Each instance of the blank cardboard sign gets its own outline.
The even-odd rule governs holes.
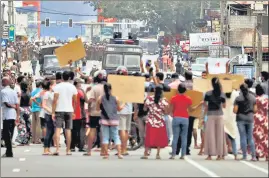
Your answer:
[[[63,46],[56,49],[55,48],[55,53],[59,62],[59,64],[62,68],[63,67],[67,65],[71,62],[74,62],[83,58],[87,55],[86,54],[84,46],[80,38],[76,40],[71,42]]]
[[[212,87],[211,80],[212,79],[194,79],[193,82],[193,90],[198,91],[203,93],[209,91],[213,89]],[[228,93],[232,92],[233,88],[233,81],[231,80],[220,80],[220,82],[222,86],[222,92],[227,93]]]
[[[145,78],[143,77],[126,76],[118,75],[108,75],[108,84],[109,82],[112,86],[112,94],[117,97],[118,97],[120,101],[124,102],[139,103],[144,103],[145,85]]]
[[[192,100],[192,107],[194,107],[198,105],[202,102],[204,97],[202,92],[191,90],[187,90],[186,95],[190,97]],[[193,117],[200,118],[202,114],[202,105],[200,106],[194,110],[193,111],[189,111],[189,115]]]

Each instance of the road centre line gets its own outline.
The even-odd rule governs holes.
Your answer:
[[[185,161],[186,161],[190,164],[194,166],[200,170],[201,171],[208,175],[208,176],[213,177],[221,177],[219,176],[213,172],[201,165],[187,157],[185,157]]]
[[[25,158],[19,158],[19,161],[25,161],[27,159]]]
[[[268,170],[265,169],[257,166],[249,162],[241,160],[242,161],[238,161],[250,167],[260,171],[268,175]],[[228,157],[235,158],[231,155],[228,155]]]
[[[30,150],[24,150],[24,152],[30,152]]]
[[[258,170],[268,175],[268,170],[265,169],[257,166],[246,161],[239,161],[242,163],[248,166]]]
[[[20,172],[20,169],[16,168],[11,171],[13,172]]]

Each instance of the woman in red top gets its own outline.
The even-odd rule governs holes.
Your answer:
[[[164,118],[164,114],[168,113],[168,102],[162,97],[163,95],[163,86],[159,85],[155,87],[155,92],[154,96],[150,96],[146,99],[145,103],[144,108],[145,111],[149,110],[148,116],[146,120],[146,128],[145,145],[145,149],[144,156],[140,158],[143,159],[148,159],[148,156],[149,148],[157,148],[157,152],[156,159],[161,159],[160,156],[160,150],[161,148],[165,148],[168,144],[168,140],[165,122]]]
[[[78,147],[80,152],[84,152],[83,148],[84,146],[85,145],[81,145],[80,136],[80,131],[82,126],[82,122],[81,109],[85,109],[83,108],[81,108],[80,101],[84,99],[85,99],[84,93],[81,88],[82,79],[76,79],[74,82],[75,87],[76,87],[78,92],[77,97],[77,102],[73,119],[72,137],[71,144],[71,151],[74,152],[75,152],[75,148],[76,146]]]
[[[179,83],[178,90],[179,94],[175,96],[171,99],[171,112],[173,117],[172,126],[173,133],[172,150],[172,157],[169,159],[174,159],[176,155],[177,144],[179,136],[181,137],[181,149],[182,147],[181,155],[180,159],[184,159],[185,155],[186,155],[187,145],[187,138],[189,122],[189,117],[188,110],[192,110],[196,109],[199,105],[191,108],[192,102],[191,98],[183,94],[187,91],[185,84],[181,83],[180,85]]]

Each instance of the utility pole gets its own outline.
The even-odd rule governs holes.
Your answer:
[[[257,31],[258,35],[257,48],[257,55],[256,72],[256,77],[258,78],[260,74],[261,71],[262,73],[262,58],[263,54],[262,47],[262,14],[258,14],[257,17]]]
[[[4,19],[4,14],[5,4],[1,4],[0,2],[0,7],[1,5],[0,10],[0,39],[2,40],[3,33]],[[0,71],[2,74],[2,47],[0,47]],[[0,75],[0,92],[2,89],[2,75]],[[0,116],[2,116],[2,109],[0,106]],[[3,97],[0,97],[0,103],[2,103],[2,99],[1,98]],[[0,119],[0,124],[2,121],[2,119]],[[2,129],[0,127],[1,133],[2,133]],[[1,134],[0,138],[1,137],[2,139],[2,134]]]
[[[11,23],[11,21],[12,17],[11,19],[12,11],[12,1],[8,1],[8,23],[10,26]]]
[[[221,40],[222,44],[220,44],[221,46],[221,50],[219,47],[219,56],[220,58],[222,54],[223,57],[224,53],[224,38],[225,40],[224,33],[224,20],[225,12],[226,4],[226,0],[221,0],[220,3],[221,15],[221,19],[220,24],[221,22],[220,30]]]
[[[255,26],[253,34],[253,40],[252,38],[253,42],[252,40],[253,52],[253,60],[256,61],[256,46],[257,40],[256,42],[257,31]]]
[[[12,10],[11,11],[11,16],[12,24],[15,24],[15,20],[14,9],[14,1],[11,1],[12,5],[11,6]]]

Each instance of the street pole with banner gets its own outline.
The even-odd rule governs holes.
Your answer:
[[[4,12],[5,4],[0,4],[1,8],[0,6],[0,33],[1,43],[2,43],[3,30],[4,20]],[[0,52],[0,73],[1,71],[0,76],[0,92],[2,89],[2,46],[1,44]],[[0,120],[1,135],[0,137],[2,141],[2,118]],[[0,106],[0,117],[2,117],[2,107]],[[0,104],[1,106],[2,101],[2,97],[0,97]]]

